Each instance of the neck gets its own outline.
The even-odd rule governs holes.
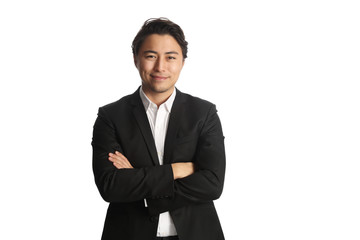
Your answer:
[[[143,90],[147,97],[154,103],[159,107],[162,104],[167,101],[167,100],[172,94],[175,89],[176,88],[169,89],[168,91],[164,92],[156,92],[149,90],[145,88],[143,88]]]

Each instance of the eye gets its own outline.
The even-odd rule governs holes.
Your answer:
[[[150,59],[155,59],[157,57],[154,55],[148,55],[146,56],[145,57],[145,58]]]
[[[168,59],[173,60],[177,59],[175,58],[177,57],[169,56]]]

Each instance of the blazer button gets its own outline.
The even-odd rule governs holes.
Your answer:
[[[158,219],[159,218],[155,216],[151,216],[153,217],[150,217],[150,221],[152,222],[156,222]]]

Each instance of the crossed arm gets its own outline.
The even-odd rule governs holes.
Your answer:
[[[150,213],[155,214],[179,208],[188,205],[211,201],[220,197],[223,188],[225,169],[225,162],[224,139],[222,133],[220,121],[214,106],[210,108],[197,144],[197,150],[192,162],[180,162],[155,166],[149,166],[141,168],[133,168],[131,162],[120,152],[124,152],[119,144],[115,135],[115,129],[104,109],[99,108],[98,118],[95,123],[94,128],[93,143],[93,166],[96,183],[100,193],[106,202],[129,202],[138,201],[146,198]],[[196,164],[196,172],[194,169]]]
[[[187,177],[188,176],[194,173],[194,163],[190,162],[181,162],[179,163],[175,163],[171,164],[173,175],[174,180]],[[114,152],[116,153],[109,153],[109,155],[108,160],[112,162],[114,166],[118,169],[129,169],[133,168],[133,167],[126,157],[124,155],[117,151]]]

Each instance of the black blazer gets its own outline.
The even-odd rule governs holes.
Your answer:
[[[102,197],[105,201],[110,202],[105,222],[102,240],[152,240],[156,237],[159,213],[169,211],[175,225],[180,240],[219,240],[224,239],[223,234],[213,201],[221,196],[223,187],[225,171],[225,160],[224,139],[220,121],[215,106],[207,101],[182,93],[178,90],[171,110],[164,150],[164,164],[160,166],[152,133],[143,104],[138,91],[115,102],[99,108],[98,116],[94,125],[92,144],[93,148],[93,168],[96,184]],[[174,180],[170,163],[194,161],[196,168],[195,173],[185,178]],[[116,150],[122,153],[128,158],[134,169],[116,169],[108,159],[108,153]],[[144,206],[144,199],[147,199],[148,208]]]

